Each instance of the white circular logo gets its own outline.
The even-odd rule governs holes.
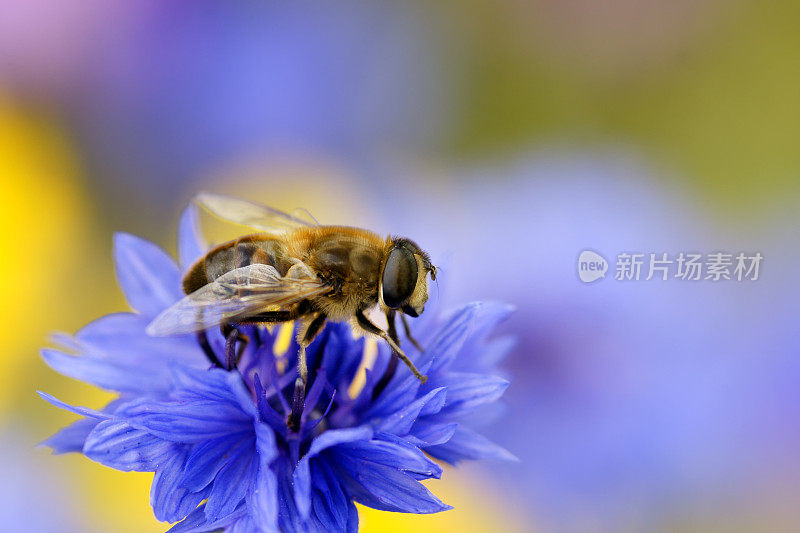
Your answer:
[[[605,277],[608,267],[608,263],[604,257],[594,251],[588,250],[583,250],[578,257],[578,275],[581,281],[585,283],[590,283]]]

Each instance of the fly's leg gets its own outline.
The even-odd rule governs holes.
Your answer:
[[[407,338],[415,347],[421,354],[424,350],[415,338],[411,334],[410,328],[405,315],[401,313],[401,319],[405,334]]]
[[[214,366],[220,368],[224,368],[223,364],[215,353],[210,344],[205,330],[199,330],[197,334],[198,343],[209,360]]]
[[[325,323],[326,317],[323,313],[318,313],[307,325],[304,329],[298,332],[298,340],[299,346],[297,368],[298,372],[298,376],[295,382],[295,386],[292,404],[292,411],[287,419],[287,427],[292,431],[297,431],[300,429],[301,417],[303,411],[308,375],[308,369],[306,357],[306,349],[322,329]]]
[[[283,310],[269,311],[254,315],[251,315],[237,320],[237,324],[252,324],[275,323],[293,321],[309,313],[311,309],[307,299],[288,310]]]
[[[392,379],[396,372],[399,361],[399,357],[392,357],[389,361],[386,369],[373,390],[373,400],[378,397]],[[391,339],[395,341],[396,344],[400,345],[395,324],[396,311],[390,309],[386,314],[388,329],[387,333]]]
[[[308,312],[308,303],[304,301],[290,310],[283,310],[271,311],[245,317],[236,321],[236,325],[249,324],[279,323],[295,320],[304,314]],[[224,324],[222,327],[223,334],[226,338],[226,368],[231,369],[235,368],[249,340],[247,336],[242,334],[234,327],[229,324]],[[234,353],[234,349],[236,341],[241,341],[241,345],[238,353]],[[258,337],[258,330],[254,332]]]
[[[391,348],[394,356],[402,361],[419,381],[424,384],[428,377],[421,374],[411,361],[401,349],[396,341],[391,337],[389,333],[380,329],[374,324],[364,315],[363,311],[356,312],[356,319],[359,326],[366,332],[380,336]],[[387,375],[392,366],[391,360],[387,371],[376,386],[373,392],[373,396],[377,397],[392,377]],[[389,322],[389,328],[393,333],[395,337],[397,335],[393,325],[395,320],[391,315],[387,313],[387,318]],[[394,370],[391,371],[393,376]]]
[[[399,346],[400,343],[395,323],[396,315],[397,314],[395,310],[390,310],[386,312],[387,325],[388,324],[387,332],[390,338]]]
[[[241,324],[252,324],[275,323],[291,321],[299,317],[299,313],[293,310],[291,311],[279,310],[281,311],[272,311],[256,315],[252,315],[238,321]]]

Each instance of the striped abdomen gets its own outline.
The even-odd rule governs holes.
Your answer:
[[[235,240],[224,243],[211,250],[193,265],[183,278],[183,289],[185,294],[190,294],[218,278],[222,275],[234,269],[256,263],[274,266],[284,276],[290,265],[283,260],[286,256],[286,243],[279,238],[266,234],[255,234],[241,237]]]

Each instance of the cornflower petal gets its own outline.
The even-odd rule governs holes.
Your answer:
[[[237,449],[241,445],[252,445],[253,434],[244,429],[241,433],[236,433],[200,442],[192,448],[188,455],[181,485],[192,491],[199,491],[209,485],[229,460],[228,451]]]
[[[55,406],[79,415],[98,420],[106,420],[111,418],[111,415],[93,410],[85,407],[77,406],[72,406],[62,401],[47,393],[41,391],[37,391],[38,395],[48,402]]]
[[[207,496],[209,488],[199,491],[191,491],[181,486],[181,470],[187,458],[186,449],[173,444],[173,454],[156,468],[151,490],[150,500],[155,516],[158,520],[173,522],[180,520],[195,509]]]
[[[51,368],[66,376],[92,384],[104,389],[127,393],[158,392],[166,389],[168,382],[166,376],[158,372],[148,372],[148,365],[136,364],[130,360],[99,357],[90,353],[78,356],[69,355],[57,350],[44,349],[41,356]]]
[[[352,457],[363,461],[392,467],[398,470],[421,475],[421,479],[434,478],[440,478],[442,473],[441,467],[426,457],[420,449],[401,438],[388,433],[376,433],[375,438],[368,441],[361,441],[346,443],[341,446],[340,451],[345,451]]]
[[[369,461],[359,460],[344,452],[336,450],[332,452],[333,460],[345,486],[358,503],[380,510],[424,514],[439,512],[453,508],[442,502],[412,476],[398,469]]]
[[[259,525],[265,531],[272,531],[277,529],[278,513],[278,504],[277,500],[278,484],[275,474],[269,466],[278,455],[275,442],[275,437],[271,429],[263,425],[256,425],[256,450],[258,457],[258,471],[250,491],[247,496],[247,507],[254,523]]]
[[[417,397],[421,386],[419,380],[405,368],[405,376],[400,376],[399,380],[396,374],[392,382],[371,405],[367,411],[366,416],[372,418],[381,418],[391,414],[400,406],[404,406],[410,403]],[[429,363],[418,367],[420,371],[423,375],[429,375],[431,365]],[[398,371],[397,374],[402,372]]]
[[[126,419],[130,425],[144,429],[156,436],[173,442],[194,443],[216,438],[252,429],[253,420],[237,406],[227,403],[221,403],[205,400],[173,402],[152,400],[147,398],[140,398],[127,403],[117,414]]]
[[[424,448],[439,444],[443,444],[450,440],[459,425],[458,423],[432,423],[425,420],[416,420],[412,428],[411,433],[405,437],[411,443]]]
[[[308,519],[311,504],[310,499],[311,492],[310,461],[325,449],[354,441],[370,439],[373,433],[372,429],[366,426],[349,429],[331,430],[326,432],[312,442],[311,447],[307,453],[298,463],[294,471],[293,481],[294,489],[294,497],[300,516]]]
[[[41,442],[40,445],[50,447],[54,454],[60,454],[74,452],[82,452],[87,437],[100,422],[100,420],[92,418],[85,418],[79,420],[60,430],[49,438]]]
[[[83,453],[91,459],[112,468],[123,471],[153,471],[156,466],[169,458],[174,454],[173,443],[159,438],[143,430],[135,428],[123,420],[112,419],[99,422],[88,435],[83,446]]]
[[[182,270],[186,270],[196,261],[202,257],[207,249],[207,245],[199,233],[198,210],[194,204],[189,204],[182,213],[179,221],[178,234],[178,252],[179,262]]]
[[[441,416],[457,417],[469,413],[478,407],[496,400],[503,394],[509,385],[508,381],[497,377],[471,373],[451,372],[443,376],[437,376],[433,381],[435,385],[447,391],[447,400],[440,412]]]
[[[227,462],[216,476],[206,504],[206,516],[209,521],[213,522],[233,512],[244,499],[250,488],[250,484],[255,476],[258,466],[255,455],[254,439],[243,442],[229,452]]]
[[[429,412],[435,413],[439,411],[444,405],[447,394],[447,390],[442,386],[431,391],[424,396],[416,400],[382,420],[376,425],[379,431],[401,435],[407,434],[423,409],[429,406]]]
[[[180,274],[173,260],[158,246],[138,237],[125,233],[117,233],[114,237],[114,257],[118,281],[131,307],[147,317],[154,317],[166,308],[181,298]]]
[[[311,464],[313,488],[315,497],[312,498],[312,504],[315,514],[325,528],[329,531],[347,531],[350,520],[350,509],[353,505],[343,490],[340,482],[331,468],[326,461],[315,461]]]
[[[464,344],[467,336],[473,326],[481,306],[479,303],[473,303],[451,313],[450,317],[441,328],[424,354],[422,361],[432,360],[430,371],[435,374],[452,363]]]
[[[86,351],[99,355],[128,361],[132,359],[140,363],[146,362],[157,368],[154,363],[160,363],[162,370],[173,361],[208,365],[197,349],[195,339],[184,336],[168,337],[152,337],[144,333],[149,322],[148,318],[138,314],[128,313],[113,313],[91,322],[76,333],[75,339],[82,353]]]
[[[241,519],[247,516],[246,506],[242,505],[229,515],[215,522],[209,522],[205,514],[205,503],[196,508],[186,516],[186,518],[168,530],[167,533],[206,533],[223,528],[227,528]]]
[[[452,464],[456,464],[464,460],[483,460],[518,461],[515,456],[500,446],[491,442],[485,437],[460,425],[455,431],[452,437],[445,443],[425,448],[425,451],[435,457]]]

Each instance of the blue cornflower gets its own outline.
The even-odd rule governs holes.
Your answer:
[[[84,327],[73,337],[57,337],[63,349],[42,351],[47,364],[61,373],[119,393],[119,397],[100,410],[70,406],[47,394],[39,393],[49,402],[84,417],[45,441],[57,453],[80,452],[95,461],[122,471],[155,471],[150,500],[157,519],[177,523],[170,532],[223,530],[232,531],[355,531],[359,522],[354,502],[382,510],[415,513],[432,513],[450,509],[419,482],[441,476],[443,470],[431,457],[453,464],[466,459],[512,459],[512,455],[468,427],[467,421],[502,395],[509,382],[492,374],[513,343],[507,338],[488,339],[495,325],[510,312],[504,304],[473,303],[437,320],[431,307],[418,321],[416,333],[427,349],[423,354],[408,347],[409,355],[428,378],[424,386],[403,366],[379,394],[372,394],[390,359],[389,349],[381,344],[365,379],[358,379],[367,340],[353,338],[348,324],[329,324],[308,349],[309,385],[298,430],[286,428],[295,379],[296,345],[282,346],[280,333],[252,327],[243,330],[251,339],[235,372],[211,367],[194,335],[160,338],[147,336],[144,329],[157,314],[181,298],[179,267],[154,244],[122,233],[115,238],[115,257],[119,282],[135,312],[108,315]],[[206,249],[197,236],[196,213],[190,206],[180,220],[179,255],[183,266],[191,264]],[[217,331],[208,333],[212,349],[222,354],[224,339]]]

